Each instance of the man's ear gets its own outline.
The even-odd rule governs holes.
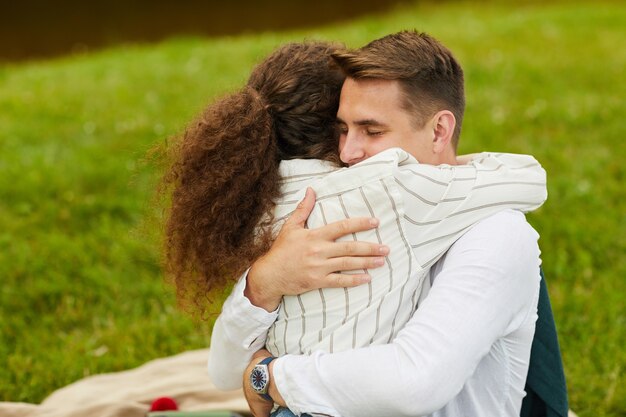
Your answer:
[[[433,143],[433,152],[438,154],[444,152],[450,144],[452,139],[456,123],[456,120],[454,114],[448,110],[441,110],[435,114],[432,120],[433,134],[434,132]]]

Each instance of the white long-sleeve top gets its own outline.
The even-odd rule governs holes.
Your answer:
[[[425,288],[425,298],[410,320],[391,343],[331,354],[317,352],[311,355],[287,355],[277,359],[273,368],[274,380],[288,407],[296,414],[307,412],[314,415],[351,416],[519,417],[534,331],[540,282],[538,236],[519,212],[505,211],[480,222],[458,240],[431,271],[432,288]]]
[[[278,205],[277,216],[293,209],[301,196],[293,191],[312,184],[318,194],[318,204],[309,221],[309,226],[316,226],[350,216],[359,206],[368,206],[367,211],[352,215],[388,215],[387,221],[382,219],[378,230],[384,237],[383,242],[389,244],[388,239],[397,241],[391,252],[397,258],[388,260],[388,270],[372,271],[373,281],[385,282],[374,290],[363,285],[351,293],[344,289],[314,292],[314,296],[303,302],[303,297],[286,297],[278,316],[260,311],[250,305],[242,294],[245,284],[240,283],[227,301],[214,329],[209,369],[216,385],[229,388],[240,386],[242,373],[252,353],[264,345],[267,326],[273,326],[267,346],[278,354],[318,350],[333,351],[391,341],[413,312],[427,267],[464,231],[475,222],[494,212],[498,204],[511,207],[534,208],[545,200],[545,175],[534,159],[524,156],[483,154],[469,166],[456,167],[419,165],[400,150],[391,150],[347,170],[329,173],[328,167],[311,165],[319,162],[305,161],[308,165],[290,163],[284,168],[283,204]],[[276,380],[292,410],[311,413],[324,411],[289,401],[302,399],[301,395],[292,397],[283,393],[290,375],[298,376],[291,372]],[[355,170],[361,168],[360,180],[353,183],[341,179],[341,175]],[[324,308],[313,310],[316,305],[335,305],[335,309]],[[352,237],[359,240],[372,240],[364,236]],[[236,319],[241,313],[246,317],[243,322]],[[357,200],[348,198],[350,192],[357,195]],[[285,368],[279,365],[275,365],[275,373]],[[397,286],[392,285],[392,268]],[[332,415],[351,415],[341,413],[336,409]],[[392,170],[373,169],[392,166]],[[369,316],[363,312],[372,306]],[[388,164],[390,155],[395,160]],[[286,347],[282,353],[279,346]],[[521,386],[525,377],[524,368]]]

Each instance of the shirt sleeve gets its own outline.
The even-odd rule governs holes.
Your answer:
[[[268,328],[276,320],[277,312],[269,312],[252,304],[244,294],[248,271],[246,271],[234,287],[232,292],[223,304],[222,311],[215,323],[212,331],[208,362],[208,371],[212,381],[219,389],[227,390],[241,388],[243,373],[250,362],[254,353],[264,347]]]
[[[412,416],[428,414],[440,409],[456,396],[497,339],[515,330],[527,318],[539,277],[539,254],[536,232],[526,223],[522,214],[508,211],[493,216],[479,223],[454,244],[441,262],[442,266],[427,297],[404,328],[391,343],[331,354],[317,352],[310,356],[287,355],[276,360],[272,371],[276,385],[291,410],[298,414],[305,413],[347,417],[367,415],[388,416]]]
[[[536,209],[544,203],[547,197],[546,173],[539,163],[530,155],[482,153],[476,155],[469,164],[454,166],[447,165],[435,166],[415,163],[402,165],[396,173],[396,180],[403,195],[405,209],[404,224],[416,257],[421,267],[426,268],[433,264],[447,251],[451,244],[476,223],[494,214],[507,209],[515,209],[526,212]]]

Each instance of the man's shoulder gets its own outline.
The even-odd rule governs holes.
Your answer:
[[[488,217],[476,223],[459,241],[466,239],[488,239],[496,241],[509,240],[513,238],[519,238],[528,239],[536,242],[539,236],[533,227],[528,222],[524,214],[518,210],[506,209]]]
[[[471,259],[471,262],[483,264],[491,269],[497,269],[503,271],[511,271],[531,264],[537,266],[537,274],[539,262],[538,234],[527,221],[524,214],[515,210],[503,210],[477,223],[466,233],[455,242],[445,256],[444,264],[455,264],[459,261]]]
[[[515,210],[504,210],[479,222],[470,230],[455,242],[447,253],[431,270],[431,281],[439,281],[444,271],[457,271],[456,275],[471,279],[475,283],[481,283],[486,288],[496,289],[499,295],[519,304],[517,311],[533,301],[532,295],[538,290],[539,281],[540,251],[537,242],[539,235],[526,220],[524,214]],[[465,271],[459,275],[458,271]]]

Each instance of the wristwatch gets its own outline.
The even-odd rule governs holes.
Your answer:
[[[251,388],[265,399],[272,402],[274,401],[268,393],[268,388],[270,380],[270,375],[268,366],[270,362],[277,358],[273,357],[267,357],[257,364],[252,370],[250,377]]]

